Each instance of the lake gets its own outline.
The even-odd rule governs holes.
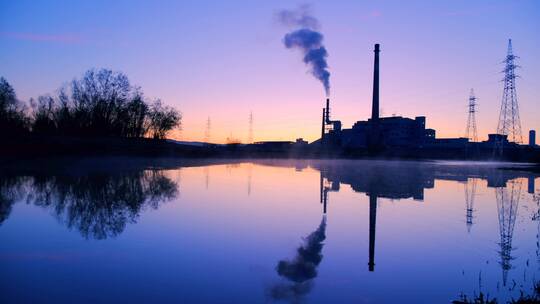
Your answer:
[[[72,159],[11,165],[0,172],[0,303],[7,303],[412,303],[450,303],[465,296],[469,299],[481,293],[502,302],[532,293],[534,285],[540,278],[540,198],[539,175],[523,171],[515,164],[453,162],[416,162],[344,160],[204,160],[111,158],[103,159]]]

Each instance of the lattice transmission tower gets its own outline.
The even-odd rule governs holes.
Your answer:
[[[506,57],[504,61],[505,67],[503,71],[504,75],[503,81],[504,83],[504,87],[501,106],[497,131],[498,134],[507,135],[510,142],[522,143],[522,138],[520,118],[516,90],[516,77],[518,77],[515,73],[515,69],[519,67],[519,66],[515,64],[515,59],[520,58],[513,54],[511,38],[508,42],[508,49]]]
[[[249,119],[249,127],[248,140],[248,144],[254,143],[253,142],[253,114],[254,113],[250,112]]]
[[[469,141],[473,142],[477,142],[478,140],[477,130],[476,117],[475,112],[476,114],[477,99],[474,94],[474,90],[472,89],[471,89],[469,98],[468,109],[468,118],[465,137],[469,139]]]
[[[208,143],[210,142],[211,130],[211,120],[209,116],[206,123],[204,138],[204,140],[207,144]]]

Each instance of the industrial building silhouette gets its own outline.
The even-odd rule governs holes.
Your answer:
[[[488,134],[488,141],[478,142],[472,141],[468,137],[448,138],[436,138],[436,131],[426,127],[426,116],[418,116],[413,119],[399,116],[385,117],[380,117],[379,82],[379,63],[380,45],[375,43],[374,56],[373,93],[371,118],[354,123],[350,129],[344,129],[340,120],[331,119],[330,99],[326,99],[326,106],[322,109],[321,130],[321,138],[310,144],[313,148],[318,147],[321,154],[346,155],[358,155],[439,158],[443,157],[470,159],[500,158],[517,159],[538,157],[540,150],[535,142],[535,132],[531,130],[528,146],[508,141],[507,134]],[[494,150],[500,151],[500,155],[495,155]]]

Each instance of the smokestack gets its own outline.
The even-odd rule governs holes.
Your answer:
[[[375,48],[374,51],[375,55],[374,59],[374,63],[373,86],[373,90],[372,111],[372,115],[371,119],[374,121],[378,121],[379,117],[379,52],[380,54],[379,44],[375,44]]]
[[[325,117],[326,124],[330,124],[330,102],[328,97],[326,100],[326,119]]]
[[[322,142],[324,137],[325,131],[325,108],[323,108],[322,111],[322,122],[321,139],[321,144]]]
[[[536,131],[534,130],[530,130],[529,133],[529,145],[531,146],[535,146],[536,144]]]

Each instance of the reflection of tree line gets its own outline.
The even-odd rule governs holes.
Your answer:
[[[10,176],[0,177],[0,223],[7,219],[13,204],[20,200],[52,210],[56,217],[70,228],[78,229],[85,238],[103,239],[119,235],[128,223],[134,223],[145,208],[157,209],[161,203],[173,199],[178,193],[177,184],[157,170],[124,172],[120,174],[96,173],[81,176],[67,175],[35,175],[30,177]]]
[[[4,177],[0,176],[0,225],[8,218],[11,212],[12,206],[15,202],[21,199],[24,195],[23,186],[25,183],[26,179],[21,177],[17,178],[9,177]]]

